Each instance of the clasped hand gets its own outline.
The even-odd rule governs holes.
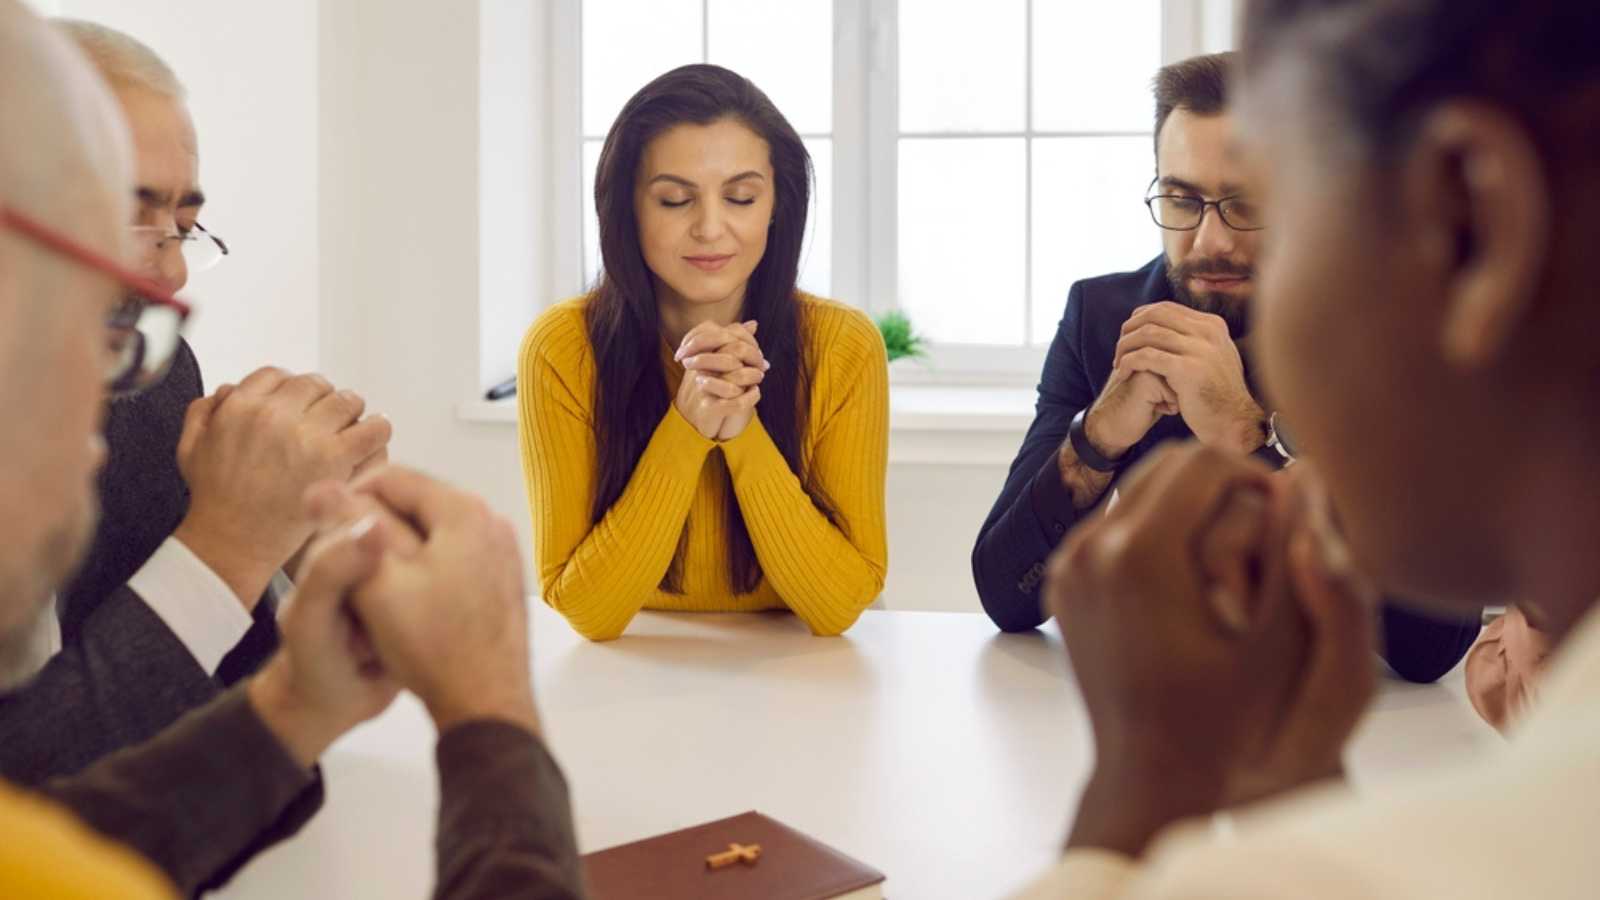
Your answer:
[[[1180,415],[1202,444],[1247,452],[1262,444],[1265,414],[1250,394],[1244,378],[1242,358],[1223,319],[1169,301],[1140,306],[1123,326],[1115,351],[1112,372],[1087,421],[1090,440],[1113,457],[1139,441],[1163,415]]]
[[[1374,691],[1374,592],[1354,571],[1314,473],[1303,465],[1277,476],[1250,459],[1194,443],[1162,450],[1127,477],[1116,507],[1081,524],[1052,559],[1043,596],[1059,623],[1094,731],[1097,764],[1080,809],[1071,844],[1140,854],[1157,831],[1176,820],[1215,812],[1342,773],[1341,750]]]
[[[538,732],[529,665],[527,617],[519,542],[511,526],[480,499],[410,470],[391,466],[359,477],[351,484],[327,480],[306,493],[306,512],[319,523],[300,584],[280,619],[283,648],[250,687],[253,700],[273,731],[302,764],[309,765],[340,734],[383,711],[401,688],[412,690],[425,705],[441,733],[468,720],[499,719]]]
[[[761,396],[760,385],[770,367],[755,338],[758,322],[752,321],[725,326],[710,322],[700,324],[686,334],[674,357],[684,365],[685,372],[674,402],[680,414],[708,439],[724,441],[738,436],[751,423]]]

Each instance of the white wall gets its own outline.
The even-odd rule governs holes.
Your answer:
[[[364,392],[373,408],[387,413],[397,425],[393,457],[430,470],[488,496],[497,508],[521,524],[527,521],[514,428],[457,421],[455,406],[478,385],[479,226],[478,25],[475,3],[395,3],[382,0],[343,0],[323,4],[321,16],[323,227],[329,238],[321,265],[323,365],[331,376]]]
[[[203,184],[212,200],[204,220],[236,245],[238,253],[215,271],[196,278],[190,293],[205,304],[192,336],[211,383],[238,377],[263,362],[324,371],[337,382],[359,389],[396,423],[394,456],[482,493],[527,534],[528,521],[513,425],[463,420],[456,411],[514,355],[518,335],[480,333],[479,302],[531,305],[559,236],[536,231],[531,246],[485,240],[481,222],[514,208],[535,209],[546,187],[534,176],[543,143],[535,117],[491,93],[487,117],[478,115],[481,49],[535,38],[544,16],[531,13],[507,29],[480,29],[479,3],[466,0],[283,0],[265,3],[158,0],[57,0],[60,13],[91,18],[128,30],[163,53],[189,85],[201,143]],[[927,429],[895,432],[888,487],[891,567],[884,605],[895,608],[976,610],[968,561],[973,538],[1005,476],[1005,457],[1021,436],[1013,423],[981,436]],[[541,63],[533,60],[519,78],[534,78]],[[987,448],[980,456],[959,450],[969,445]]]

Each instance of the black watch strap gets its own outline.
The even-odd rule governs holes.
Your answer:
[[[1087,408],[1078,413],[1072,420],[1069,429],[1069,439],[1075,454],[1082,463],[1090,469],[1102,473],[1113,473],[1119,471],[1123,466],[1122,460],[1113,460],[1106,457],[1093,445],[1086,433],[1086,420],[1088,412]]]
[[[1273,412],[1263,424],[1264,436],[1264,445],[1254,451],[1254,455],[1275,469],[1285,468],[1294,463],[1294,456],[1284,432],[1281,418],[1277,412]]]
[[[1251,452],[1253,456],[1275,471],[1286,467],[1289,460],[1277,451],[1274,447],[1264,445]]]

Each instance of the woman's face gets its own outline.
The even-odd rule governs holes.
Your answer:
[[[723,119],[707,125],[681,124],[664,132],[645,145],[635,183],[635,210],[643,256],[657,283],[677,298],[694,305],[741,301],[750,276],[763,257],[774,212],[775,187],[769,147],[761,137],[737,120]]]

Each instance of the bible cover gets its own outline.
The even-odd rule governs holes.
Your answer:
[[[883,874],[758,812],[748,813],[588,854],[583,857],[591,900],[818,900],[882,898]],[[707,867],[707,857],[727,850],[730,844],[761,845],[760,858],[752,864],[738,863],[714,870]]]

